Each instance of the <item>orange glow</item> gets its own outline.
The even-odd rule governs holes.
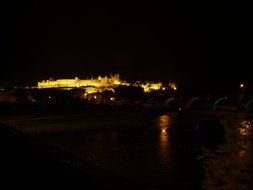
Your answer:
[[[153,90],[157,90],[161,89],[162,83],[147,83],[139,85],[144,89],[145,92],[149,92]],[[138,84],[137,86],[139,86]]]
[[[36,88],[42,89],[43,88],[60,88],[64,90],[68,90],[72,88],[84,88],[87,94],[100,93],[106,90],[113,91],[114,93],[114,88],[120,85],[129,86],[131,86],[131,84],[121,80],[119,74],[114,74],[116,75],[110,75],[109,77],[105,76],[103,77],[99,76],[96,78],[92,78],[83,80],[76,77],[72,79],[59,79],[55,80],[49,79],[51,80],[45,80],[38,82],[38,84]],[[167,86],[163,87],[162,86],[162,82],[141,82],[139,81],[132,85],[134,86],[143,87],[144,92],[149,92],[159,90],[166,90]],[[177,90],[175,83],[170,83],[168,84],[170,88],[170,89]]]
[[[91,79],[82,80],[77,77],[76,77],[73,79],[66,79],[50,80],[46,80],[39,82],[38,83],[38,88],[70,88],[89,87],[107,87],[111,86],[124,84],[125,83],[121,81],[120,78],[119,74],[114,74],[116,75],[112,75],[109,77],[106,76],[104,77],[99,76],[99,77],[95,79],[91,78]]]
[[[171,124],[170,121],[170,117],[167,115],[163,115],[159,117],[158,124],[160,127],[167,127]]]
[[[244,136],[248,136],[250,133],[252,127],[252,123],[250,121],[246,120],[241,123],[241,128],[240,126],[239,131],[240,135]]]
[[[249,138],[252,134],[252,122],[249,120],[244,120],[243,122],[242,120],[240,127],[238,128],[239,132],[240,136],[241,134],[241,139],[240,139],[241,141],[239,142],[242,149],[242,150],[239,151],[239,157],[241,157],[242,158],[251,155],[249,154],[250,150],[249,152],[251,145],[251,141],[249,141]]]
[[[161,160],[161,162],[166,163],[168,162],[169,158],[169,149],[170,145],[169,140],[169,133],[167,129],[170,127],[171,123],[171,119],[169,115],[163,115],[159,117],[157,121],[157,128],[158,126],[161,130],[159,136],[159,153]]]
[[[240,88],[244,88],[245,86],[242,82],[240,85]]]
[[[176,84],[174,83],[169,83],[170,88],[174,90],[175,92],[177,89]]]

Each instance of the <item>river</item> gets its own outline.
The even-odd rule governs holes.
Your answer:
[[[141,127],[131,128],[120,128],[92,130],[53,134],[44,134],[39,137],[51,144],[66,151],[87,162],[95,165],[133,182],[152,189],[170,188],[177,189],[200,189],[202,178],[202,173],[201,164],[198,158],[200,148],[203,143],[202,133],[200,129],[204,127],[208,128],[208,126],[220,127],[218,121],[208,120],[204,122],[200,121],[196,122],[197,121],[180,124],[175,124],[172,115],[168,113],[160,116],[147,125]],[[211,139],[217,139],[214,135]]]

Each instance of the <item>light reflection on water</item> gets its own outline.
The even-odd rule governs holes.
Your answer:
[[[170,115],[163,115],[159,117],[158,116],[156,127],[158,127],[159,131],[160,131],[159,136],[159,152],[159,156],[162,162],[165,163],[169,161],[169,147],[170,149],[169,142],[169,134],[168,129],[171,125]]]
[[[158,127],[166,128],[171,124],[170,121],[170,116],[166,114],[167,115],[163,115],[159,117],[158,117],[157,121],[158,119],[157,126]]]
[[[245,136],[246,137],[250,135],[252,129],[252,125],[251,121],[247,120],[245,120],[241,122],[241,126],[239,128],[239,132],[241,136]]]
[[[70,152],[80,158],[89,162],[97,165],[121,176],[123,176],[132,180],[138,180],[138,182],[149,186],[163,185],[165,187],[170,187],[176,184],[178,186],[187,186],[187,182],[193,186],[199,183],[198,176],[194,173],[198,172],[194,164],[192,152],[188,152],[194,148],[190,141],[185,140],[185,137],[178,139],[176,142],[170,129],[172,126],[173,116],[166,114],[156,118],[149,126],[133,128],[125,128],[102,130],[97,130],[81,132],[77,132],[72,134],[65,134],[62,136],[52,136],[52,138],[44,137],[53,144],[57,144],[65,150]],[[183,184],[178,184],[177,179],[185,180]]]
[[[238,129],[239,130],[240,140],[240,144],[241,150],[239,152],[239,157],[244,158],[251,157],[251,155],[249,155],[250,149],[251,149],[252,141],[249,140],[251,136],[252,132],[252,122],[249,120],[245,120],[241,122],[241,124]]]

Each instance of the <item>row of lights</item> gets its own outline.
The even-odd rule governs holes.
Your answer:
[[[110,97],[110,100],[113,101],[115,100],[115,97]],[[97,99],[97,96],[95,95],[92,97],[95,99]]]
[[[175,86],[174,85],[172,89],[175,91],[177,90],[177,87]],[[166,88],[164,87],[162,87],[162,90],[166,90]]]

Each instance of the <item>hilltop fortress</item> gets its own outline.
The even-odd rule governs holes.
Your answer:
[[[97,88],[113,86],[118,85],[126,85],[126,83],[121,81],[120,78],[119,74],[114,74],[116,75],[110,75],[110,77],[105,76],[105,77],[98,76],[100,77],[93,79],[94,78],[83,80],[82,80],[77,77],[76,77],[73,79],[66,79],[50,80],[46,80],[39,82],[38,83],[38,88],[71,88],[90,87],[97,87]]]
[[[120,75],[118,74],[112,75],[112,73],[109,77],[107,76],[103,76],[105,77],[98,76],[97,78],[93,78],[82,80],[77,77],[73,79],[66,79],[48,80],[44,80],[40,82],[38,82],[38,84],[37,88],[41,89],[46,88],[60,88],[64,89],[75,88],[85,88],[88,94],[89,93],[100,92],[106,90],[113,90],[117,86],[121,85],[130,86],[130,84],[125,81],[120,80]],[[149,91],[162,89],[162,83],[160,82],[156,83],[152,82],[144,82],[146,83],[139,82],[134,83],[136,84],[131,84],[133,86],[138,86],[143,88],[145,92],[149,92]],[[169,88],[176,90],[175,84],[173,83],[169,83]]]

